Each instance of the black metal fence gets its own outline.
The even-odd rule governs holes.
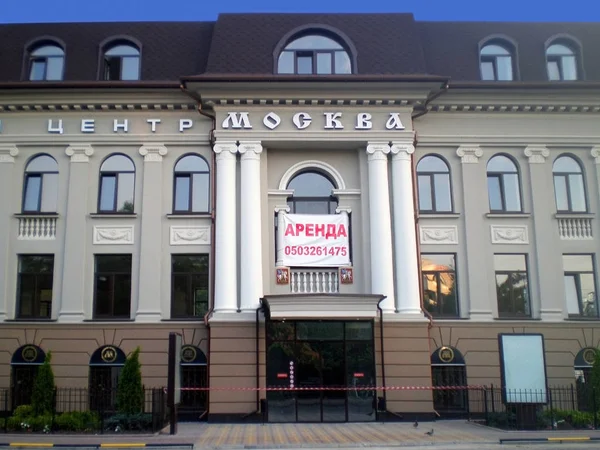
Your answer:
[[[53,410],[49,413],[39,415],[35,415],[30,405],[16,405],[10,389],[0,389],[0,429],[5,432],[40,432],[44,433],[65,432],[100,433],[139,432],[157,432],[166,426],[168,422],[167,397],[164,388],[144,388],[141,409],[133,413],[122,413],[127,410],[126,405],[118,405],[116,389],[108,389],[91,390],[83,388],[56,388],[54,392]]]

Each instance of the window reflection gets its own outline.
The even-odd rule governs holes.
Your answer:
[[[582,168],[574,158],[565,155],[556,159],[553,165],[553,172],[556,204],[558,212],[587,212],[586,195]]]
[[[134,207],[135,167],[132,160],[125,155],[115,154],[107,158],[103,163],[100,170],[100,187],[99,212],[106,213],[134,213]]]
[[[489,44],[481,48],[480,55],[480,67],[482,80],[489,81],[509,81],[513,80],[513,65],[511,52],[503,46],[496,44]]]
[[[292,213],[301,214],[334,214],[337,207],[337,200],[333,195],[333,191],[336,187],[329,178],[318,172],[310,171],[306,171],[295,176],[288,184],[287,189],[294,190],[293,196],[288,199],[288,204]]]
[[[278,62],[277,73],[282,74],[348,74],[352,73],[352,68],[350,56],[341,44],[330,38],[322,35],[312,34],[298,38],[287,44],[279,55]]]
[[[174,200],[173,204],[174,212],[179,213],[207,213],[209,210],[209,197],[210,191],[209,184],[210,180],[209,175],[209,166],[205,159],[198,155],[186,155],[179,160],[175,166],[174,191]]]
[[[436,156],[430,155],[422,158],[417,165],[417,178],[419,201],[419,209],[421,213],[440,212],[452,212],[452,204],[449,169],[446,163],[440,158]]]
[[[104,54],[104,67],[103,80],[139,80],[140,76],[140,52],[136,47],[126,44],[120,44],[109,48]]]
[[[458,308],[456,278],[455,254],[421,254],[421,268],[423,283],[424,306],[433,316],[458,316]]]
[[[595,281],[592,255],[563,255],[564,280],[567,308],[569,315],[589,317],[597,317],[598,313],[595,289]]]
[[[549,80],[554,81],[566,80],[565,81],[577,80],[577,63],[575,53],[571,48],[566,45],[560,44],[554,44],[549,46],[546,52],[547,66]]]
[[[45,81],[62,80],[63,76],[64,58],[64,50],[56,45],[44,45],[37,48],[30,53],[29,81]]]
[[[531,313],[530,309],[526,255],[520,254],[494,254],[494,260],[498,311],[499,317],[511,317],[520,316],[529,317]]]
[[[487,168],[488,194],[489,197],[490,211],[497,212],[518,212],[522,211],[519,176],[516,164],[509,158],[503,155],[496,155],[489,160]]]
[[[47,155],[40,155],[33,158],[27,165],[25,170],[24,191],[22,209],[24,213],[54,213],[57,211],[58,191],[58,165],[55,159]]]

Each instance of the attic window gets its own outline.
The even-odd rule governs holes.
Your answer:
[[[64,50],[57,45],[53,44],[39,46],[30,52],[29,67],[29,81],[51,81],[62,80],[63,76],[64,60]]]
[[[487,81],[512,81],[514,77],[513,56],[510,50],[505,46],[498,43],[488,44],[481,48],[480,55],[480,67],[482,80]]]
[[[140,80],[140,51],[132,45],[127,43],[121,43],[112,46],[105,51],[103,63],[103,79],[111,81],[120,80]]]
[[[570,81],[578,79],[577,72],[577,61],[575,52],[568,46],[560,43],[556,43],[549,46],[546,51],[547,67],[549,80],[554,81]]]
[[[319,75],[334,74],[352,74],[352,66],[350,57],[348,53],[341,44],[330,38],[322,35],[314,34],[310,34],[299,38],[292,41],[284,47],[279,56],[278,61],[277,74],[295,74],[300,75],[315,74]]]

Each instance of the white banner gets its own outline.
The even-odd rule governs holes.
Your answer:
[[[349,223],[348,214],[344,212],[340,214],[328,215],[280,214],[278,225],[277,261],[285,266],[296,267],[333,267],[350,265]]]

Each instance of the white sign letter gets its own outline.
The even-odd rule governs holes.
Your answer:
[[[300,113],[296,113],[293,117],[293,122],[295,126],[299,129],[304,129],[310,126],[312,120],[310,115],[308,113],[302,112],[298,112]]]
[[[55,126],[52,119],[48,119],[48,132],[50,133],[54,133],[63,134],[64,130],[63,127],[63,123],[62,119],[58,119],[58,124]]]
[[[327,112],[324,113],[325,116],[326,122],[324,129],[343,129],[343,126],[339,120],[340,117],[341,119],[342,113],[340,112],[333,113]]]
[[[272,130],[276,128],[281,123],[281,119],[280,118],[276,113],[272,112],[270,112],[263,118],[263,122],[266,127]]]
[[[236,129],[252,129],[252,127],[248,116],[249,112],[242,112],[238,113],[234,112],[229,112],[227,116],[222,123],[222,128],[227,129],[231,126],[231,128]]]
[[[124,119],[123,122],[124,123],[119,123],[118,119],[115,119],[113,122],[113,131],[116,132],[118,132],[120,128],[121,129],[126,133],[128,132],[128,119]]]
[[[390,113],[390,116],[386,123],[386,129],[391,130],[391,129],[395,129],[404,130],[405,128],[401,121],[399,113]]]
[[[161,119],[147,119],[147,123],[151,124],[151,131],[154,132],[156,131],[156,124],[161,122]]]
[[[179,131],[182,132],[187,129],[191,129],[193,125],[193,121],[190,119],[180,119],[179,124]]]
[[[371,123],[372,115],[369,113],[360,113],[358,114],[357,115],[357,120],[355,129],[360,130],[367,130],[372,129],[372,121]]]
[[[95,120],[93,119],[82,119],[81,124],[81,132],[84,133],[94,133],[95,131]]]

